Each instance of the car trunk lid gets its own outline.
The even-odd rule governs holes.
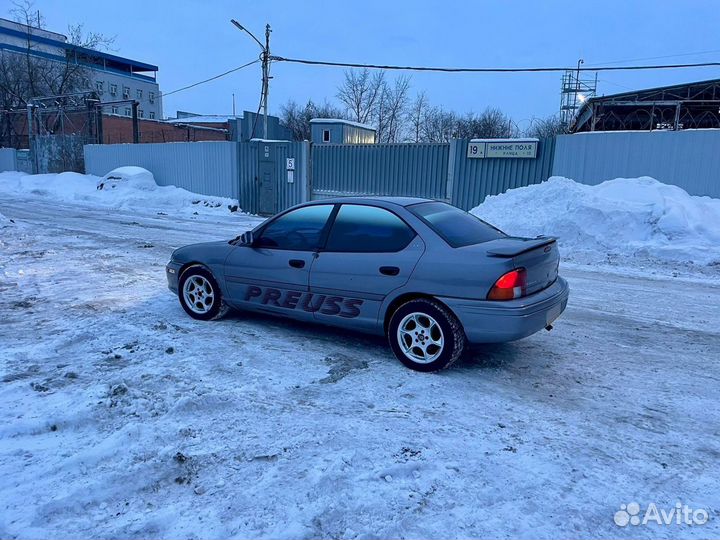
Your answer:
[[[557,280],[559,260],[559,251],[555,237],[539,237],[534,239],[514,237],[507,237],[485,243],[487,255],[491,257],[507,258],[512,259],[514,268],[526,268],[526,295],[545,289]]]

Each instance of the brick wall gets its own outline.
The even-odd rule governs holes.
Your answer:
[[[140,143],[182,142],[205,141],[221,141],[228,140],[227,132],[223,131],[206,130],[193,127],[182,127],[156,120],[139,119]],[[114,115],[103,115],[103,142],[106,144],[133,143],[132,118]],[[216,124],[197,124],[201,126],[227,130],[227,123],[218,123]]]

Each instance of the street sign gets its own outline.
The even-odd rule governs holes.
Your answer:
[[[471,140],[468,144],[467,158],[529,158],[533,159],[537,157],[538,139],[531,138],[529,139],[483,139]]]

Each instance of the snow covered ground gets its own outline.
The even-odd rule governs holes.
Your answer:
[[[203,323],[188,318],[165,285],[164,266],[173,248],[192,242],[232,237],[258,222],[257,218],[192,203],[192,194],[169,208],[158,207],[152,194],[131,204],[103,199],[105,190],[87,189],[81,197],[37,179],[2,173],[0,183],[0,283],[0,538],[172,538],[269,537],[429,538],[462,537],[700,538],[720,536],[720,409],[717,398],[720,381],[720,285],[716,266],[690,265],[676,277],[661,264],[626,276],[607,265],[560,267],[572,286],[570,304],[554,329],[511,344],[478,348],[447,372],[422,375],[403,368],[380,339],[256,315],[234,314],[219,322]],[[669,510],[678,502],[710,513],[706,525],[614,525],[613,514],[632,501]]]

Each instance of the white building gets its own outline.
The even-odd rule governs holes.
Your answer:
[[[122,100],[135,100],[139,102],[138,117],[150,119],[162,119],[162,102],[160,90],[156,80],[157,66],[74,45],[68,42],[67,36],[0,18],[0,54],[25,54],[29,51],[33,56],[63,63],[71,62],[80,64],[90,72],[89,87],[98,93],[102,102],[110,102]],[[108,106],[106,113],[131,116],[131,107],[128,103]]]

